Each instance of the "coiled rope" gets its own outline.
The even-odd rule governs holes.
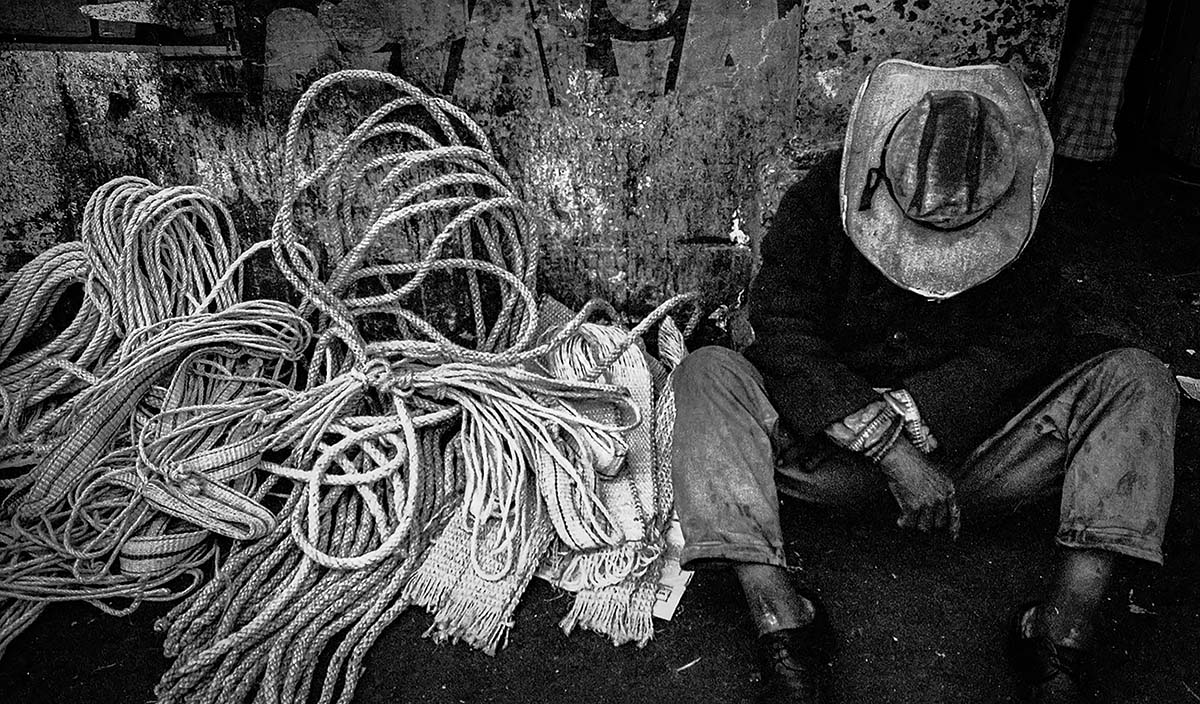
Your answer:
[[[621,339],[610,339],[584,375],[557,377],[547,362],[605,303],[592,301],[563,325],[543,325],[535,292],[539,245],[523,201],[480,128],[460,109],[389,74],[347,70],[318,80],[299,100],[288,124],[283,159],[289,189],[275,216],[270,238],[241,252],[228,212],[199,188],[161,189],[139,179],[117,179],[98,190],[87,207],[81,263],[63,264],[61,279],[85,283],[85,308],[108,339],[109,354],[44,355],[69,376],[48,411],[29,412],[30,392],[5,395],[8,427],[22,428],[20,461],[37,463],[11,481],[0,550],[0,647],[50,600],[78,597],[112,610],[115,597],[132,609],[143,599],[187,597],[160,622],[173,663],[155,690],[161,702],[305,701],[321,677],[317,702],[350,701],[366,651],[386,626],[414,602],[434,610],[437,632],[493,652],[509,628],[512,610],[553,538],[576,550],[614,549],[629,538],[597,489],[597,475],[617,473],[629,432],[650,420],[652,407],[603,375],[651,327],[691,296],[676,296]],[[298,310],[274,301],[241,301],[238,270],[251,255],[269,246],[278,271],[302,296]],[[311,119],[326,92],[349,83],[370,86],[369,96],[385,101],[342,136]],[[56,288],[44,292],[31,272],[13,306],[13,329],[30,331]],[[215,576],[200,582],[200,569],[221,555]],[[38,422],[13,426],[13,410]],[[55,256],[78,256],[78,246]]]
[[[308,324],[288,305],[269,301],[239,303],[237,239],[227,209],[211,195],[192,187],[161,188],[143,179],[122,178],[102,186],[88,199],[81,241],[54,248],[24,267],[5,288],[0,326],[11,332],[0,377],[5,380],[5,498],[0,513],[0,652],[48,602],[82,598],[111,613],[128,613],[144,600],[175,599],[193,589],[218,551],[211,533],[246,539],[266,532],[275,517],[256,502],[260,479],[213,449],[237,436],[240,414],[231,406],[290,386],[312,335]],[[13,355],[46,317],[64,282],[82,284],[82,302],[73,322],[51,342]],[[175,467],[172,456],[187,458]]]

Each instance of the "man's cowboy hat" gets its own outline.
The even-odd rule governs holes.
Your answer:
[[[1043,111],[1022,80],[1010,68],[992,65],[940,69],[898,59],[881,62],[863,83],[852,107],[841,166],[841,211],[844,228],[861,253],[890,280],[904,288],[933,299],[947,298],[994,277],[1020,255],[1033,231],[1051,180],[1052,139]]]

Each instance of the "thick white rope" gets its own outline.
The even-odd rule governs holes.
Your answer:
[[[61,248],[0,291],[0,330],[32,331],[66,285],[83,284],[84,302],[74,323],[33,363],[23,360],[0,396],[13,449],[0,454],[0,468],[15,467],[0,529],[0,647],[30,622],[45,601],[85,598],[107,609],[133,609],[142,600],[190,595],[163,622],[173,663],[157,689],[160,701],[308,700],[317,657],[334,637],[343,637],[319,691],[319,702],[350,700],[364,651],[408,603],[400,596],[435,538],[452,519],[465,526],[471,573],[505,588],[501,614],[519,593],[551,529],[577,550],[616,545],[624,538],[596,491],[596,469],[614,471],[627,432],[643,419],[624,388],[595,381],[637,338],[687,297],[664,303],[579,381],[556,379],[539,362],[606,304],[593,300],[569,323],[539,342],[536,272],[539,246],[520,195],[479,127],[461,110],[388,74],[348,70],[319,80],[300,98],[289,123],[282,155],[290,188],[276,215],[270,239],[241,250],[227,209],[198,187],[160,188],[140,178],[117,179],[97,190],[86,208],[81,245]],[[371,86],[372,95],[394,94],[327,150],[318,149],[310,118],[327,91],[347,83]],[[239,273],[246,260],[268,246],[281,274],[302,295],[300,310],[272,301],[241,301]],[[217,560],[219,535],[238,540],[222,558],[217,578],[200,584],[201,568]],[[595,421],[575,408],[579,400],[608,405],[619,422]],[[46,365],[63,372],[52,386],[34,387],[25,379]],[[0,347],[0,381],[14,350]],[[462,295],[460,301],[431,301],[449,290]]]

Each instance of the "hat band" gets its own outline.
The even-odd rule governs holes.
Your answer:
[[[944,232],[952,232],[970,227],[978,223],[992,210],[996,203],[994,202],[974,217],[966,221],[950,226],[941,225],[911,216],[905,206],[901,204],[895,194],[892,182],[886,173],[886,159],[889,145],[898,126],[910,110],[906,110],[895,119],[889,131],[877,165],[868,169],[859,201],[858,212],[871,211],[875,193],[881,183],[886,185],[888,194],[904,217],[927,228]]]

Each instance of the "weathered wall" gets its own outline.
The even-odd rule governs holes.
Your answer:
[[[0,92],[0,268],[11,270],[48,245],[75,236],[89,190],[111,176],[133,172],[164,183],[202,182],[232,204],[243,228],[261,233],[282,185],[276,158],[282,119],[301,86],[322,72],[347,66],[389,70],[452,98],[486,126],[534,208],[546,251],[543,286],[573,303],[598,294],[637,314],[678,289],[704,288],[707,308],[734,304],[751,273],[754,249],[778,198],[813,156],[839,144],[849,102],[870,65],[892,55],[942,65],[996,60],[1012,64],[1044,97],[1053,81],[1067,0],[738,0],[342,0],[338,2],[146,2],[144,14],[107,16],[104,2],[91,6],[88,32],[72,19],[71,0],[9,0],[0,14]],[[55,25],[33,6],[73,20]]]

